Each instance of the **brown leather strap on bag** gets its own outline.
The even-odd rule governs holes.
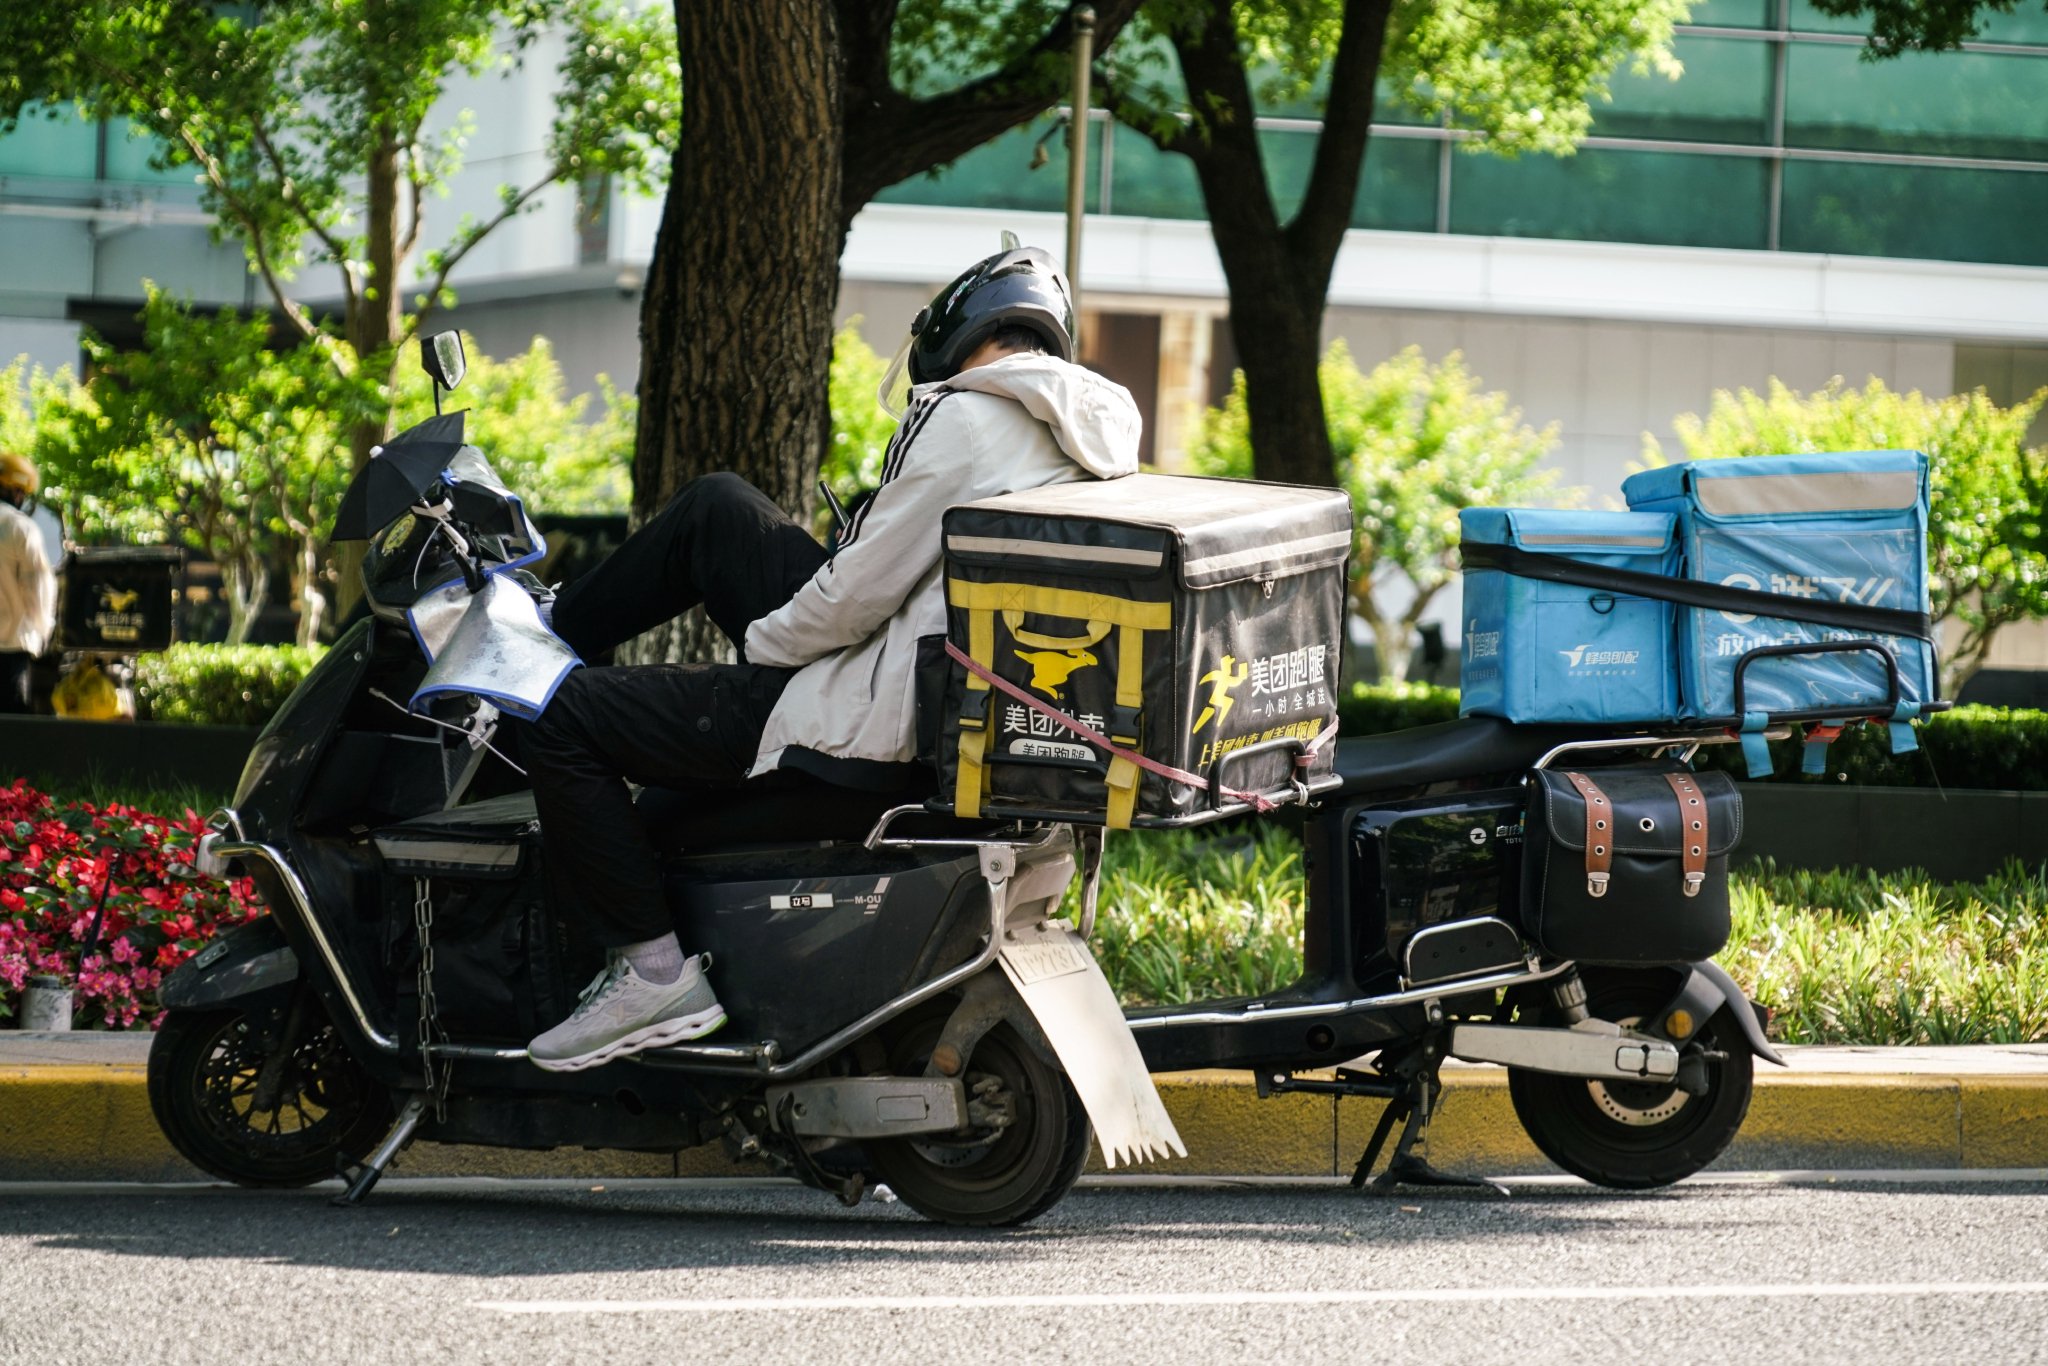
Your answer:
[[[1585,841],[1585,865],[1588,895],[1596,898],[1603,897],[1607,891],[1612,861],[1613,811],[1607,797],[1592,779],[1583,773],[1569,772],[1564,774],[1584,799],[1586,824]]]
[[[1684,894],[1689,897],[1697,896],[1704,884],[1709,833],[1708,807],[1693,776],[1689,773],[1670,773],[1665,776],[1679,802],[1681,818],[1681,848],[1684,879]]]

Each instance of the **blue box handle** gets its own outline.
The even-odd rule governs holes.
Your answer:
[[[1768,712],[1751,712],[1745,705],[1746,669],[1759,659],[1830,653],[1868,653],[1877,655],[1886,669],[1886,694],[1881,715],[1886,716],[1892,753],[1907,753],[1918,747],[1908,722],[1920,712],[1917,703],[1902,701],[1902,679],[1896,655],[1890,648],[1877,640],[1846,640],[1760,647],[1744,653],[1736,662],[1733,677],[1734,708],[1739,717],[1743,752],[1752,778],[1767,776],[1773,771],[1763,732],[1771,719]],[[1858,714],[1858,707],[1830,708],[1832,714]]]

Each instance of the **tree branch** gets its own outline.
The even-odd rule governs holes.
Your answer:
[[[292,211],[323,244],[338,263],[345,266],[347,255],[342,245],[325,225],[318,220],[290,188],[293,179],[259,117],[252,115],[251,124],[256,143],[278,178],[280,186],[280,198],[291,207]],[[344,268],[344,288],[352,297],[353,287]]]
[[[899,5],[897,0],[837,0],[837,27],[842,63],[842,95],[848,111],[893,93],[889,70],[890,36]]]
[[[1204,153],[1206,145],[1192,116],[1172,116],[1171,132],[1167,130],[1156,116],[1156,111],[1133,100],[1113,78],[1098,72],[1095,78],[1103,107],[1109,109],[1119,122],[1146,137],[1162,152],[1183,155],[1194,161]]]
[[[1330,94],[1309,180],[1300,209],[1285,231],[1290,248],[1325,284],[1356,202],[1375,103],[1377,77],[1393,0],[1346,0],[1339,46],[1331,70]]]
[[[187,125],[181,125],[179,139],[204,171],[223,204],[241,224],[247,234],[247,245],[274,300],[304,341],[317,341],[323,335],[303,308],[286,293],[270,259],[259,222],[254,213],[229,186],[218,158],[200,142]]]
[[[1279,237],[1280,226],[1255,126],[1255,108],[1230,4],[1219,3],[1207,14],[1198,28],[1169,35],[1193,105],[1203,112],[1199,136],[1206,149],[1194,162],[1215,233],[1226,263],[1232,259],[1231,244]]]
[[[419,141],[425,116],[420,120],[416,120],[407,132],[403,145],[408,149],[406,178],[411,197],[412,220],[399,246],[398,257],[401,261],[409,258],[418,245],[422,233],[424,220],[425,186],[421,175]]]
[[[916,100],[895,89],[887,80],[886,42],[881,54],[883,79],[879,87],[863,84],[857,94],[850,83],[844,95],[845,141],[841,220],[843,229],[880,190],[932,167],[949,162],[1059,101],[1066,87],[1062,77],[1044,74],[1048,58],[1070,51],[1074,40],[1071,10],[1052,25],[1022,54],[998,71],[936,96]],[[1096,0],[1096,47],[1106,47],[1137,12],[1143,0]]]
[[[504,203],[496,215],[470,231],[464,239],[443,258],[418,310],[408,316],[397,342],[402,344],[418,334],[427,317],[437,308],[439,295],[445,287],[455,268],[477,244],[503,223],[515,215],[536,196],[562,179],[570,169],[566,162],[558,161],[551,166],[547,174]]]

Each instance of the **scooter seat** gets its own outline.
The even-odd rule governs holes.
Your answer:
[[[1371,792],[1486,776],[1526,768],[1553,747],[1574,739],[1598,738],[1613,733],[1609,728],[1556,725],[1519,725],[1490,716],[1467,718],[1367,737],[1338,738],[1336,764],[1344,793]]]

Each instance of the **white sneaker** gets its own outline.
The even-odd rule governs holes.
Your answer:
[[[692,956],[675,982],[662,986],[641,978],[622,955],[614,953],[605,969],[585,990],[570,1018],[531,1041],[528,1055],[537,1066],[550,1071],[584,1070],[636,1052],[695,1039],[713,1032],[726,1022],[726,1014],[704,976],[705,958]]]

